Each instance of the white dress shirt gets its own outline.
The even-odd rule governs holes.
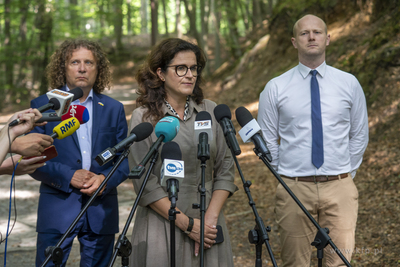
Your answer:
[[[91,154],[92,148],[91,150],[92,139],[93,105],[93,89],[91,89],[90,93],[84,102],[80,103],[80,100],[78,99],[72,102],[71,105],[80,105],[85,106],[89,113],[89,120],[85,123],[80,125],[76,132],[78,138],[82,159],[82,169],[90,170],[91,164]],[[66,90],[69,91],[68,85]]]
[[[318,170],[312,163],[311,156],[312,151],[311,106],[311,94],[310,90],[311,74],[311,69],[300,63],[292,69],[268,82],[260,96],[259,102],[258,119],[264,138],[271,153],[273,160],[271,164],[279,174],[292,177],[316,175],[336,175],[351,172],[353,179],[362,161],[362,157],[368,143],[368,119],[365,96],[361,86],[356,78],[350,74],[329,66],[325,62],[315,69],[318,71],[317,78],[319,84],[321,104],[321,112],[323,131],[324,163]]]

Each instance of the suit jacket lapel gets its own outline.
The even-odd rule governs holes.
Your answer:
[[[99,102],[101,102],[102,96],[101,94],[96,94],[98,93],[93,92],[93,118],[90,118],[93,120],[92,127],[92,152],[94,148],[94,144],[96,144],[96,139],[97,139],[101,121],[103,109],[104,109],[104,106],[100,105]]]

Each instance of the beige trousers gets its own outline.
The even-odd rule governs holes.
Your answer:
[[[282,178],[297,197],[322,228],[329,228],[329,235],[334,243],[349,262],[355,245],[355,232],[358,208],[358,191],[350,175],[346,178],[332,181],[318,183],[308,182],[302,182],[286,178]],[[279,230],[281,245],[281,258],[283,262],[283,267],[309,267],[313,248],[311,245],[317,233],[317,229],[307,217],[280,183],[277,188],[275,212]],[[327,267],[345,266],[345,265],[329,244],[324,250],[324,258]]]

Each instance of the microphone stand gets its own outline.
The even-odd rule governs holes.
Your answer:
[[[317,248],[318,267],[322,267],[323,250],[329,243],[334,250],[346,265],[351,267],[350,263],[347,260],[333,242],[329,236],[329,228],[322,228],[318,223],[310,214],[300,201],[290,189],[282,179],[279,174],[275,171],[267,160],[265,155],[256,148],[253,148],[255,154],[260,158],[273,174],[293,199],[296,203],[302,210],[305,214],[318,230],[318,231],[314,240],[311,244]]]
[[[206,199],[205,178],[205,174],[206,162],[210,157],[210,147],[208,143],[208,136],[206,132],[201,132],[199,136],[198,153],[197,158],[201,160],[201,187],[199,188],[200,194],[200,204],[193,204],[193,208],[200,208],[200,223],[201,221],[200,228],[200,267],[204,267],[204,237],[205,215],[205,208],[206,204],[205,203]]]
[[[243,186],[249,200],[249,204],[251,207],[255,216],[256,226],[253,231],[249,231],[249,239],[250,243],[256,244],[256,266],[261,267],[262,265],[261,257],[262,249],[260,244],[263,243],[265,244],[272,262],[273,266],[278,266],[274,257],[271,247],[269,243],[269,238],[268,233],[272,230],[269,226],[266,228],[262,219],[259,215],[257,210],[256,205],[253,199],[250,191],[251,181],[244,181],[244,177],[238,162],[235,154],[231,146],[227,145],[230,147],[235,164],[237,168],[243,184]],[[251,238],[253,241],[252,243]]]
[[[67,237],[72,231],[83,215],[94,201],[111,177],[122,162],[126,159],[130,152],[130,150],[126,147],[108,174],[95,192],[90,198],[83,208],[68,228],[56,245],[47,247],[45,251],[45,254],[47,257],[41,265],[43,267],[52,259],[53,263],[57,267],[61,266],[63,257],[63,251],[60,247]]]
[[[115,245],[115,250],[108,266],[111,267],[114,263],[117,257],[117,256],[121,256],[121,266],[125,267],[129,266],[129,257],[132,251],[132,246],[130,240],[126,236],[128,229],[138,205],[146,185],[148,181],[148,179],[157,160],[159,153],[157,150],[154,150],[153,155],[151,159],[149,168],[144,179],[129,215],[123,230],[117,241]],[[140,179],[141,175],[138,177],[136,176],[132,179]],[[128,177],[132,180],[131,176]]]
[[[171,201],[171,205],[168,213],[169,217],[168,216],[170,223],[170,257],[171,257],[170,261],[170,265],[171,267],[175,267],[175,248],[176,250],[175,241],[175,226],[176,214],[180,214],[180,212],[175,210],[176,204],[176,200],[178,199],[179,185],[179,181],[176,179],[169,179],[165,182],[167,182],[167,190],[169,194],[169,200]]]

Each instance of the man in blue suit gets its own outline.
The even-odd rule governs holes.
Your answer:
[[[66,40],[52,56],[47,69],[47,76],[51,88],[57,88],[68,91],[79,86],[83,91],[83,97],[71,103],[85,106],[89,110],[90,120],[81,126],[73,135],[61,140],[53,140],[59,155],[51,160],[43,167],[37,169],[31,176],[41,182],[37,224],[37,242],[36,265],[41,265],[46,258],[45,249],[56,244],[84,206],[103,181],[117,159],[101,166],[95,161],[95,157],[107,147],[112,147],[127,137],[127,124],[123,104],[101,93],[105,88],[109,88],[111,79],[109,64],[105,54],[97,43],[85,40]],[[66,264],[72,245],[73,239],[77,236],[80,243],[81,261],[81,266],[107,266],[113,253],[114,237],[118,230],[119,215],[118,210],[117,191],[116,187],[127,178],[129,168],[126,159],[113,175],[99,195],[79,221],[76,227],[61,246],[64,254],[62,267]],[[46,126],[34,128],[34,132],[50,134],[58,122],[49,122]],[[31,106],[36,108],[48,103],[48,98],[44,95],[31,101]]]

